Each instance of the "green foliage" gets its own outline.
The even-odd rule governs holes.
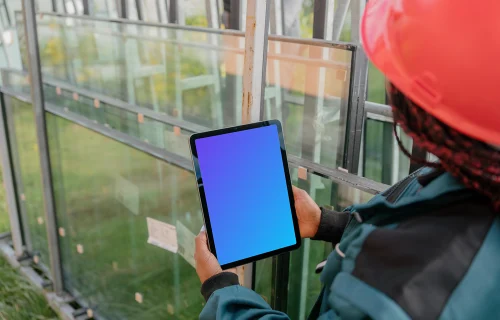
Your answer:
[[[40,320],[59,319],[49,306],[44,298],[37,288],[32,285],[21,275],[8,264],[4,259],[0,257],[0,320]]]

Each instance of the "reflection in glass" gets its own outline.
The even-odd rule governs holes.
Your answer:
[[[287,148],[287,152],[305,159],[331,167],[336,168],[343,165],[344,146],[349,95],[352,53],[348,48],[340,46],[332,46],[326,47],[274,40],[270,40],[268,45],[269,49],[267,60],[267,85],[265,93],[264,119],[278,119],[282,121],[285,133]]]

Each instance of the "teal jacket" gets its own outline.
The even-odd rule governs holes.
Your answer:
[[[310,318],[330,319],[500,319],[500,219],[490,206],[487,199],[465,188],[447,173],[439,174],[426,169],[419,174],[409,177],[382,194],[375,196],[369,203],[351,206],[345,210],[351,217],[341,236],[340,242],[329,256],[320,278],[323,288]],[[204,284],[207,301],[199,319],[288,319],[287,314],[273,310],[256,292],[238,285],[226,275],[222,274]],[[207,294],[207,285],[213,288]]]

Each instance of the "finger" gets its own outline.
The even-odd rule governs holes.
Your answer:
[[[196,241],[196,245],[202,246],[203,245],[207,246],[207,236],[205,231],[200,231],[200,233],[196,236],[195,241]]]
[[[209,249],[208,249],[206,232],[205,231],[201,231],[195,239],[195,254],[200,255],[204,255],[207,253],[209,253]]]

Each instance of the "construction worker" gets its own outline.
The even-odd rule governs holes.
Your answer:
[[[317,206],[303,190],[295,189],[296,208],[302,236],[336,243],[334,251],[330,254],[320,277],[323,289],[310,315],[310,319],[500,319],[500,110],[497,92],[500,81],[500,20],[500,2],[496,0],[473,1],[461,0],[374,0],[367,3],[361,26],[362,43],[368,57],[388,78],[388,94],[395,122],[411,137],[416,145],[439,158],[439,162],[430,163],[423,159],[412,159],[426,166],[365,204],[354,205],[342,212],[330,212]],[[202,292],[207,300],[200,319],[289,319],[286,314],[274,310],[256,293],[239,285],[235,273],[221,271],[216,259],[207,249],[205,233],[201,233],[196,240],[197,271],[202,283]]]

